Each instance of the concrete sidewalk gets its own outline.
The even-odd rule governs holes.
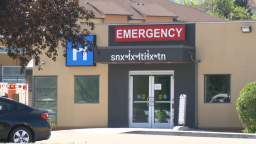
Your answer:
[[[170,135],[171,130],[155,129],[126,129],[128,128],[122,129],[123,128],[117,129],[109,128],[101,129],[97,128],[93,129],[83,129],[67,130],[53,131],[51,136],[49,140],[39,141],[35,143],[42,144],[48,144],[52,143],[59,144],[112,144],[255,144],[255,138],[232,138],[210,137],[199,137],[195,135],[191,136],[185,136],[179,135],[181,136]],[[130,134],[134,131],[138,133],[138,132],[143,131],[143,133],[151,133],[149,134]],[[165,135],[159,135],[164,133],[158,133],[161,132],[166,132]]]
[[[137,130],[124,132],[122,133],[129,134],[139,134],[156,135],[163,135],[180,136],[184,136],[201,137],[212,137],[229,138],[251,138],[256,139],[256,134],[240,133],[222,132],[215,132],[199,130],[181,131],[168,130],[160,129],[145,129],[143,130]]]
[[[202,137],[211,137],[230,138],[251,138],[256,139],[256,134],[239,133],[225,132],[216,132],[200,130],[180,131],[175,131],[171,129],[164,129],[144,128],[89,128],[87,129],[76,129],[57,131],[53,131],[56,132],[70,132],[84,134],[136,134],[155,135],[164,135],[179,136],[183,136]]]

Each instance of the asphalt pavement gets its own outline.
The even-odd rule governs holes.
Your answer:
[[[52,131],[52,137],[48,140],[35,142],[38,143],[53,143],[58,144],[56,143],[85,144],[177,144],[221,144],[256,144],[256,134],[231,133],[216,132],[204,131],[174,131],[170,129],[145,129],[139,128],[135,129],[131,128],[91,128],[89,129],[78,129],[68,130]]]

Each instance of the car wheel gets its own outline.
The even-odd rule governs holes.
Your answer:
[[[9,142],[16,143],[28,143],[32,142],[32,135],[29,129],[28,129],[24,127],[18,127],[14,129],[13,129],[10,134],[9,138]]]

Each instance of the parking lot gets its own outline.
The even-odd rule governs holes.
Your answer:
[[[39,141],[35,143],[73,143],[100,144],[244,144],[242,143],[251,144],[255,144],[255,139],[228,138],[223,138],[203,137],[199,137],[177,136],[157,135],[135,134],[121,134],[121,132],[124,132],[128,130],[126,129],[81,129],[77,130],[69,130],[57,131],[53,131],[50,139],[45,141]]]

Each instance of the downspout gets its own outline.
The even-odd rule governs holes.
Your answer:
[[[199,127],[198,126],[198,66],[199,68],[198,64],[193,57],[193,53],[189,53],[190,55],[190,59],[194,62],[195,66],[195,128]]]

